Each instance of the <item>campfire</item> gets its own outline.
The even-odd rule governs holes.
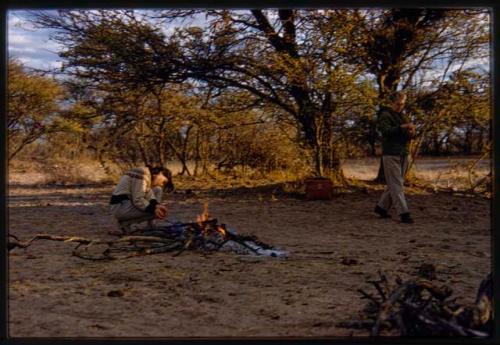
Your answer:
[[[197,216],[197,221],[192,223],[184,223],[178,222],[163,226],[158,226],[153,229],[139,230],[143,236],[151,236],[163,238],[168,238],[182,243],[182,249],[174,255],[179,255],[183,250],[190,249],[205,251],[217,251],[234,252],[240,255],[253,255],[278,257],[282,257],[286,256],[286,252],[269,245],[258,240],[256,236],[252,235],[238,234],[233,230],[228,229],[224,223],[219,224],[217,219],[210,217],[208,211],[208,203],[205,203],[202,214]]]
[[[40,233],[27,242],[22,242],[14,236],[9,236],[14,239],[9,242],[9,250],[16,248],[25,248],[29,246],[35,241],[40,239],[78,243],[72,254],[83,259],[96,260],[111,260],[128,258],[138,256],[170,252],[175,256],[179,255],[188,249],[205,253],[218,251],[225,252],[230,252],[240,255],[246,255],[280,257],[287,257],[287,252],[262,242],[254,235],[248,234],[237,234],[234,230],[228,229],[224,223],[219,224],[217,218],[210,218],[208,211],[208,204],[205,203],[202,214],[198,216],[196,222],[183,223],[179,222],[170,222],[165,225],[160,225],[150,228],[136,230],[130,234],[115,240],[108,241],[96,239],[95,240],[78,237],[54,236]]]

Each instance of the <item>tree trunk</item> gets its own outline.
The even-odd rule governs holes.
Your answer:
[[[201,134],[201,138],[199,148],[201,161],[201,165],[202,175],[208,175],[210,176],[209,172],[208,161],[210,158],[209,156],[210,154],[208,146],[209,141],[209,137],[203,132]]]
[[[441,152],[441,143],[442,143],[439,139],[438,134],[436,133],[433,138],[434,146],[434,155],[439,156],[440,156]]]
[[[376,148],[377,136],[376,125],[376,121],[372,120],[370,120],[369,127],[369,134],[368,139],[370,148],[370,152],[371,156],[376,156]]]
[[[192,176],[187,166],[188,154],[188,143],[190,135],[190,132],[193,127],[193,125],[191,125],[187,128],[186,132],[183,145],[181,154],[182,156],[183,167],[181,172],[180,175],[182,175],[186,172],[188,176]]]
[[[465,134],[465,137],[463,149],[463,153],[464,155],[468,155],[471,153],[472,145],[472,129],[469,127],[468,127]]]
[[[476,146],[476,150],[479,154],[482,150],[484,145],[484,127],[481,127],[477,136]]]
[[[141,140],[142,137],[143,139],[143,124],[141,123],[139,129],[136,125],[133,130],[134,134],[135,141],[140,154],[144,165],[149,165],[150,163],[145,147],[146,146]]]
[[[158,139],[157,145],[156,146],[158,149],[158,159],[160,167],[165,165],[165,156],[166,146],[162,137],[160,136]]]
[[[417,139],[416,137],[410,145],[410,150],[408,160],[409,158],[408,167],[405,177],[408,179],[412,179],[415,175],[414,174],[413,167],[414,169],[414,163],[418,154],[419,153],[422,142],[423,142],[424,134],[421,134]]]
[[[333,117],[331,113],[324,113],[322,114],[306,114],[302,117],[306,120],[302,122],[302,126],[305,136],[306,141],[312,153],[313,160],[312,165],[314,175],[320,177],[327,177],[331,178],[334,184],[342,184],[346,181],[343,173],[339,156],[334,143],[333,128]],[[322,120],[316,122],[311,119],[320,119]]]
[[[315,176],[320,177],[327,177],[331,178],[334,184],[343,184],[345,181],[345,177],[342,168],[340,159],[337,152],[336,152],[335,148],[327,146],[317,147],[317,146],[312,148],[314,160],[313,163],[313,171]]]
[[[324,170],[326,174],[332,181],[336,185],[341,185],[345,184],[345,177],[342,168],[340,159],[337,152],[334,148],[330,148],[328,153],[325,153],[325,155],[328,154],[329,158],[328,162],[325,162]]]
[[[315,176],[323,176],[323,163],[321,146],[317,144],[313,147],[314,155],[314,172]]]
[[[198,173],[200,161],[200,154],[199,141],[200,136],[199,129],[196,131],[195,148],[195,155],[194,160],[195,158],[195,164],[193,174],[194,176],[198,176]]]
[[[172,150],[174,154],[181,163],[182,165],[182,170],[181,174],[182,176],[182,172],[187,172],[189,176],[191,176],[185,160],[183,156],[176,148],[172,143],[171,141],[167,139],[165,142],[166,145]]]
[[[25,136],[25,137],[18,146],[18,147],[11,152],[8,157],[8,161],[10,161],[26,146],[30,144],[40,137],[42,133],[37,133],[33,130],[31,130],[29,134]]]
[[[342,170],[341,163],[336,146],[334,139],[334,135],[333,126],[334,126],[333,115],[330,111],[326,114],[324,114],[324,118],[322,131],[323,143],[323,151],[322,155],[323,161],[323,170],[324,174],[331,178],[332,182],[337,185],[341,185],[345,184],[345,177]]]

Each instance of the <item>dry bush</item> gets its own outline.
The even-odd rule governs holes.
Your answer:
[[[79,184],[110,183],[116,182],[116,176],[108,174],[102,166],[98,162],[90,160],[86,160],[75,162],[69,161],[61,161],[57,160],[57,161],[48,162],[45,166],[45,171],[46,175],[45,184],[52,184],[64,185]]]
[[[119,175],[118,168],[114,168],[115,174],[109,175],[98,162],[88,159],[81,159],[77,161],[72,161],[54,158],[39,162],[32,160],[18,160],[12,161],[9,165],[9,184],[40,185],[51,184],[62,185],[85,184],[103,184],[116,182]]]
[[[36,161],[32,160],[20,160],[16,158],[10,161],[8,167],[7,173],[8,177],[8,184],[43,184],[45,179],[45,175],[43,172],[43,168],[42,164]]]

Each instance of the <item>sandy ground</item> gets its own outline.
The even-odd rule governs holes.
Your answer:
[[[426,262],[436,265],[438,281],[452,287],[459,302],[472,303],[479,283],[490,270],[490,201],[485,199],[408,191],[408,200],[417,224],[404,225],[395,220],[380,220],[371,212],[381,192],[377,190],[336,195],[332,201],[305,201],[295,196],[248,189],[219,192],[197,192],[187,195],[183,190],[167,196],[171,219],[190,222],[200,213],[204,201],[208,201],[210,214],[238,232],[256,234],[262,241],[287,249],[291,255],[285,259],[245,257],[224,253],[205,255],[195,252],[185,252],[176,258],[169,253],[109,262],[86,261],[72,256],[73,243],[41,241],[26,249],[14,249],[9,256],[9,333],[11,337],[172,337],[331,336],[367,335],[366,331],[338,328],[335,323],[356,318],[366,303],[355,290],[369,287],[365,280],[377,278],[377,270],[383,270],[391,280],[398,275],[404,279],[414,277],[418,266]],[[24,240],[43,232],[56,235],[75,235],[92,238],[115,238],[107,233],[116,226],[106,206],[112,186],[90,187],[38,187],[18,185],[9,189],[9,231]]]

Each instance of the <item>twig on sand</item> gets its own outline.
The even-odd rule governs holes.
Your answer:
[[[58,236],[46,234],[38,234],[27,241],[9,241],[9,250],[16,248],[27,248],[32,245],[35,241],[42,240],[46,240],[64,242],[74,242],[78,244],[73,251],[73,255],[83,259],[94,260],[108,260],[153,254],[170,251],[179,247],[180,243],[174,240],[161,237],[149,236],[126,236],[113,240],[92,239],[73,236]],[[165,245],[157,248],[143,248],[137,247],[135,253],[123,256],[116,256],[112,254],[118,245],[129,244],[135,243],[159,243]],[[108,247],[99,255],[93,255],[87,254],[90,248],[99,245],[105,245]],[[124,251],[122,249],[116,251]]]
[[[482,281],[477,293],[476,302],[470,305],[461,306],[456,303],[456,298],[449,299],[453,291],[447,286],[438,286],[428,279],[419,278],[405,282],[397,281],[396,286],[391,289],[387,281],[383,279],[379,281],[369,281],[375,288],[379,295],[378,298],[358,288],[363,299],[369,299],[369,303],[364,310],[367,319],[337,323],[338,327],[357,328],[363,327],[370,331],[371,336],[379,336],[382,329],[398,331],[401,336],[461,336],[486,337],[490,335],[493,329],[492,278],[491,273]],[[383,291],[392,291],[387,294]]]

